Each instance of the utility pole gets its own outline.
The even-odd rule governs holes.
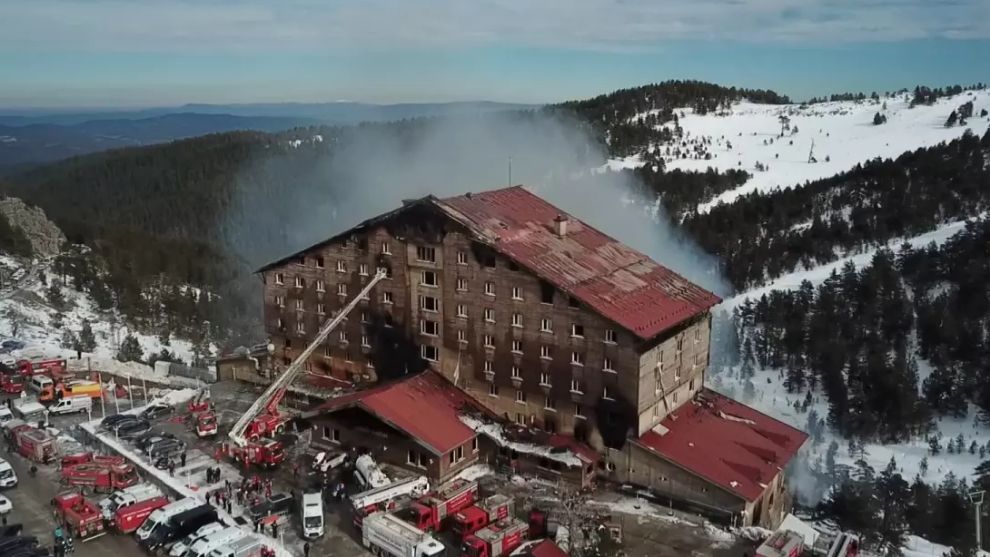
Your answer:
[[[981,508],[985,492],[986,491],[972,491],[968,493],[969,498],[974,507],[974,518],[977,552],[982,551],[981,513]]]

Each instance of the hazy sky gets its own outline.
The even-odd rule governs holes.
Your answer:
[[[343,99],[385,103],[479,99],[536,102],[581,98],[622,87],[675,78],[695,78],[748,87],[772,88],[798,98],[849,90],[881,91],[923,83],[938,85],[990,81],[990,0],[258,0],[0,0],[0,106],[144,106],[204,102],[334,101]]]

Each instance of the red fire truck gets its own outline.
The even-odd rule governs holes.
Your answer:
[[[136,531],[152,512],[167,505],[169,501],[165,496],[158,496],[119,509],[113,514],[110,522],[114,528],[123,533],[128,534]]]
[[[478,504],[467,507],[455,514],[453,520],[453,530],[459,541],[463,542],[465,538],[491,523],[510,517],[513,513],[514,506],[512,498],[501,494],[497,494],[488,497]]]
[[[529,527],[525,522],[517,519],[504,519],[480,530],[474,534],[467,536],[462,545],[461,557],[503,557],[508,555],[524,541]]]
[[[37,374],[43,374],[52,376],[53,378],[66,376],[67,370],[67,362],[63,359],[49,359],[47,360],[37,360],[33,361],[25,360],[21,360],[16,363],[18,372],[26,376],[31,376]]]
[[[756,550],[756,557],[799,557],[804,552],[804,538],[801,534],[788,530],[780,530],[775,532]]]
[[[55,511],[61,518],[73,535],[81,540],[91,539],[105,534],[104,525],[101,514],[97,506],[86,499],[79,492],[66,492],[57,496],[52,500]]]
[[[20,394],[24,389],[24,376],[19,374],[7,373],[2,373],[0,376],[0,388],[4,393],[13,394]]]
[[[228,455],[236,462],[245,465],[253,465],[265,468],[273,468],[285,460],[284,445],[279,441],[264,438],[242,446],[229,442],[221,445],[221,452]]]
[[[128,487],[137,483],[139,479],[135,469],[131,464],[110,464],[97,461],[93,461],[74,465],[62,468],[61,475],[63,484],[92,489],[97,492],[108,492]]]
[[[216,414],[210,410],[196,415],[196,420],[194,430],[199,438],[203,438],[215,435],[218,433],[218,424]]]
[[[425,496],[398,513],[400,517],[423,531],[440,531],[444,525],[445,520],[474,503],[478,496],[478,486],[475,481],[463,480],[456,480],[432,494]]]
[[[19,453],[23,456],[36,462],[45,463],[50,462],[56,458],[56,449],[55,438],[48,432],[29,425],[25,424],[17,427],[12,430],[13,437]]]

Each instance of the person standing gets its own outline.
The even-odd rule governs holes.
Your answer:
[[[303,546],[304,556],[305,557],[309,557],[310,551],[310,546],[309,542],[305,542]]]

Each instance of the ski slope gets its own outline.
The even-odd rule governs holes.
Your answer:
[[[731,202],[738,197],[753,192],[766,192],[832,176],[875,158],[894,158],[905,152],[959,138],[968,129],[980,136],[987,132],[990,118],[978,116],[983,109],[990,111],[990,89],[982,89],[940,99],[933,104],[910,107],[911,94],[905,93],[877,100],[827,102],[810,105],[772,105],[743,102],[736,103],[728,113],[694,114],[692,109],[676,109],[683,135],[677,145],[650,145],[650,152],[660,151],[667,169],[703,171],[710,167],[720,170],[741,169],[750,173],[751,177],[745,184],[698,206],[699,212],[708,212],[715,204]],[[944,127],[950,112],[971,99],[974,104],[974,116],[963,126]],[[606,166],[611,169],[638,167],[644,162],[635,156],[609,161]],[[885,124],[873,125],[874,115],[879,112],[888,118]],[[790,129],[782,133],[781,115],[788,116]],[[812,145],[816,163],[809,163]],[[710,155],[708,159],[699,154],[698,148]],[[765,170],[757,170],[757,163],[767,166]],[[673,129],[673,121],[662,125]]]

